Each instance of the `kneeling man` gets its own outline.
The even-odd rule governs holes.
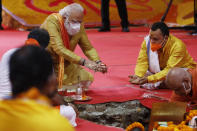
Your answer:
[[[159,87],[163,82],[169,70],[174,67],[189,68],[195,68],[196,64],[193,59],[189,54],[184,43],[182,41],[171,34],[170,35],[168,27],[165,23],[161,22],[157,22],[153,24],[151,28],[148,36],[146,36],[142,44],[142,46],[138,57],[137,62],[135,69],[135,75],[130,76],[130,82],[133,84],[137,84],[142,85],[142,87],[149,89],[155,89]]]

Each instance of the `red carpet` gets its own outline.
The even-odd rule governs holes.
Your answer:
[[[109,72],[106,74],[94,73],[95,79],[90,91],[89,90],[88,95],[92,96],[93,100],[86,103],[93,103],[91,104],[100,103],[114,101],[120,102],[129,100],[140,99],[141,103],[149,108],[152,108],[152,103],[161,101],[154,98],[148,99],[141,98],[145,90],[136,90],[125,85],[129,84],[127,76],[133,74],[137,58],[143,38],[148,34],[148,28],[130,28],[132,32],[126,33],[120,32],[120,29],[113,29],[112,32],[99,33],[95,30],[88,30],[87,32],[90,40],[94,46],[98,51],[101,58],[109,67]],[[181,31],[176,31],[172,30],[171,33],[184,41],[186,45],[188,50],[193,58],[197,61],[197,54],[195,50],[197,48],[197,44],[195,44],[197,41],[197,36],[190,36],[187,32]],[[170,98],[171,91],[167,90],[164,91],[158,90],[158,92],[166,92],[163,94],[155,94],[166,98]],[[78,48],[79,53],[82,54]]]
[[[120,102],[130,100],[136,99],[140,99],[141,103],[147,107],[151,108],[152,102],[157,101],[157,99],[146,99],[142,98],[143,93],[147,91],[143,90],[139,90],[125,86],[129,84],[127,75],[133,74],[138,53],[140,49],[141,43],[143,39],[148,33],[148,28],[140,27],[136,27],[134,28],[130,28],[131,32],[127,33],[121,32],[119,28],[113,29],[112,28],[112,32],[100,33],[93,29],[91,30],[87,30],[87,32],[89,39],[93,45],[97,50],[100,56],[102,61],[107,64],[109,68],[109,72],[106,74],[98,73],[94,73],[95,80],[91,87],[88,93],[93,99],[93,100],[87,103],[100,103],[114,101]],[[26,38],[27,32],[11,31],[0,31],[0,38],[1,42],[0,47],[1,48],[0,53],[0,57],[8,49],[16,47],[21,46]],[[195,50],[197,47],[197,36],[188,35],[188,33],[183,31],[171,31],[171,33],[183,40],[186,44],[189,51],[192,57],[197,61],[197,55]],[[171,93],[170,91],[165,91],[164,90],[165,94],[156,94],[162,96],[168,98],[170,97]],[[78,46],[75,52],[81,56],[84,56]],[[164,92],[159,90],[158,90],[158,92]]]
[[[82,103],[89,104],[93,104],[109,102],[122,102],[132,100],[140,100],[141,103],[145,106],[149,108],[152,108],[152,103],[155,102],[161,102],[161,100],[156,98],[155,99],[151,98],[144,98],[143,95],[146,94],[154,94],[154,96],[158,96],[164,98],[169,98],[171,94],[171,91],[166,89],[150,91],[143,89],[142,89],[137,86],[129,85],[125,85],[127,86],[117,87],[104,87],[100,88],[92,89],[87,93],[87,95],[92,97],[93,99],[91,101],[87,102],[80,102],[82,105]]]
[[[112,29],[112,32],[100,33],[95,30],[87,30],[87,32],[89,39],[93,45],[97,50],[100,56],[102,61],[107,64],[109,68],[109,72],[106,74],[97,73],[93,73],[95,78],[94,82],[90,88],[88,95],[94,99],[92,101],[86,102],[93,104],[98,103],[109,102],[113,101],[120,102],[137,99],[139,99],[142,104],[150,108],[152,107],[152,102],[162,101],[156,98],[146,98],[146,99],[142,97],[143,94],[148,92],[135,86],[126,86],[130,85],[128,81],[128,76],[134,73],[135,64],[140,48],[142,42],[144,38],[148,33],[148,28],[138,27],[140,28],[130,28],[131,32],[127,33],[121,32],[121,29]],[[1,40],[0,49],[1,47],[0,54],[0,58],[3,53],[7,50],[11,48],[17,47],[23,44],[26,38],[27,32],[11,31],[0,31],[0,42]],[[171,33],[184,41],[191,56],[197,61],[197,51],[196,53],[197,45],[197,36],[188,35],[188,33],[183,31],[171,31]],[[169,98],[172,92],[168,90],[157,90],[153,92],[156,96],[160,96],[165,98]],[[89,125],[93,124],[86,121],[79,120],[82,124],[77,129],[82,129],[87,131],[89,128],[83,125]],[[78,46],[75,52],[81,56],[84,56]],[[93,125],[95,131],[100,129],[100,125]],[[106,130],[112,130],[111,128]]]

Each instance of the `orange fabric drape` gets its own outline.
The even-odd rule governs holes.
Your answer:
[[[36,39],[30,38],[25,41],[25,45],[33,45],[40,46],[38,41]]]
[[[56,106],[54,107],[60,111],[60,104],[59,106]]]
[[[64,21],[61,15],[57,13],[55,15],[57,16],[59,23],[61,33],[61,37],[64,45],[68,50],[69,48],[69,39],[68,34],[65,27],[64,26]],[[59,57],[59,64],[58,79],[58,89],[61,89],[62,87],[62,83],[64,75],[64,57],[60,56]]]

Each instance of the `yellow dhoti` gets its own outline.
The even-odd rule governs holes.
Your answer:
[[[85,69],[81,67],[82,66],[75,64],[71,63],[67,65],[66,64],[64,69],[63,84],[64,86],[68,86],[75,85],[82,81],[91,81],[91,83],[94,79],[92,74]],[[56,67],[55,72],[58,73],[58,65],[54,66]]]

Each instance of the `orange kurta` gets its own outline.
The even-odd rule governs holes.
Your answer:
[[[191,102],[197,104],[197,67],[194,69],[190,69],[189,72],[191,73],[192,77],[192,96],[187,95],[189,96],[180,96],[175,94],[175,92],[173,92],[173,93],[170,100],[173,101],[189,102]]]

